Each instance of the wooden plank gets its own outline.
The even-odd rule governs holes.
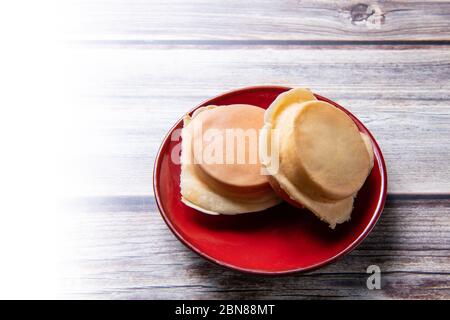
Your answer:
[[[122,1],[118,0],[101,0],[89,1],[85,0],[74,3],[71,12],[77,12],[77,23],[72,24],[70,35],[72,39],[89,40],[135,40],[160,41],[183,40],[264,40],[299,41],[335,40],[368,41],[378,40],[401,41],[450,40],[450,1],[366,1],[354,0],[350,1],[298,0],[281,1],[259,0],[239,1],[235,0],[219,1],[197,1],[171,0],[162,2],[139,0]]]
[[[75,56],[73,63],[81,76],[79,93],[82,98],[74,108],[71,122],[80,121],[73,134],[81,142],[72,152],[72,161],[80,167],[71,180],[75,186],[77,180],[84,179],[72,193],[80,195],[137,195],[152,194],[151,182],[153,162],[158,148],[168,129],[187,112],[205,99],[235,88],[260,84],[274,84],[309,87],[314,91],[338,102],[358,116],[372,132],[380,144],[387,162],[389,178],[389,193],[394,194],[417,193],[450,193],[450,165],[448,158],[450,151],[450,58],[448,46],[425,49],[368,48],[355,50],[347,47],[322,49],[293,46],[258,47],[180,48],[172,50],[144,46],[135,48],[86,48],[72,51]]]
[[[450,199],[406,200],[389,199],[377,225],[365,241],[349,255],[330,265],[311,273],[272,278],[247,275],[231,271],[208,262],[185,248],[170,232],[159,215],[153,197],[112,197],[79,199],[69,205],[73,213],[67,213],[67,227],[65,231],[71,243],[64,251],[67,255],[61,263],[65,271],[61,277],[62,290],[67,297],[80,298],[193,299],[238,299],[249,298],[260,299],[271,298],[276,299],[293,298],[297,299],[322,298],[419,298],[450,298],[450,230]],[[372,264],[379,265],[382,273],[382,290],[370,290],[366,289],[367,267]]]

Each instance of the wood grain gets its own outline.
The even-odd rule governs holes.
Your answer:
[[[251,276],[231,271],[210,263],[188,250],[171,234],[158,213],[153,197],[111,197],[79,199],[70,203],[71,213],[67,214],[67,227],[64,231],[71,240],[71,248],[65,250],[66,255],[62,263],[66,268],[66,273],[61,276],[62,290],[67,297],[75,298],[162,299],[262,299],[269,298],[278,299],[291,298],[300,299],[323,298],[400,298],[450,298],[450,199],[407,200],[389,199],[385,209],[376,227],[368,237],[356,250],[333,264],[311,273],[271,278]],[[373,264],[380,266],[382,273],[382,290],[370,290],[366,289],[367,267]]]
[[[67,73],[69,79],[79,79],[71,87],[77,97],[67,117],[66,162],[72,173],[66,194],[88,197],[75,198],[62,209],[61,226],[65,239],[60,253],[61,291],[70,298],[169,299],[248,299],[397,298],[450,299],[450,143],[450,1],[328,1],[322,0],[254,1],[209,1],[84,0],[75,2],[72,11],[79,20],[66,34],[71,45]],[[204,100],[231,89],[258,84],[275,84],[306,87],[339,103],[359,117],[372,132],[382,148],[388,167],[389,195],[386,207],[375,229],[358,248],[335,263],[314,272],[284,277],[268,278],[240,274],[209,263],[184,247],[170,232],[157,212],[151,185],[153,163],[159,146],[168,129],[185,113]],[[368,290],[366,268],[372,264],[380,265],[382,273],[382,290]]]
[[[87,130],[78,153],[73,155],[81,165],[75,176],[86,176],[87,183],[74,193],[81,195],[138,195],[153,194],[151,185],[153,161],[162,140],[169,128],[188,111],[204,100],[234,88],[259,84],[276,84],[307,87],[343,105],[360,118],[376,137],[387,161],[390,194],[450,194],[450,165],[448,158],[450,151],[450,64],[449,47],[436,47],[424,49],[368,48],[322,48],[298,46],[255,47],[155,48],[151,46],[115,48],[107,47],[88,47],[77,52],[78,66],[82,71],[81,101],[76,110],[80,124]]]
[[[348,1],[300,0],[279,1],[261,0],[239,1],[235,0],[223,1],[196,1],[172,0],[163,2],[139,0],[124,1],[116,0],[103,0],[89,1],[76,1],[73,10],[80,19],[71,29],[71,38],[82,40],[114,40],[118,41],[129,40],[163,41],[184,40],[240,40],[323,41],[346,40],[363,42],[376,40],[391,41],[425,41],[429,40],[446,41],[450,40],[450,1],[366,1],[356,0]]]

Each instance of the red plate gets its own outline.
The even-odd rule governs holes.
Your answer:
[[[309,270],[320,267],[333,261],[351,251],[370,233],[381,213],[386,199],[387,181],[386,168],[380,148],[371,134],[357,118],[338,104],[316,94],[319,100],[327,101],[347,113],[355,122],[361,131],[369,135],[373,145],[375,158],[373,170],[356,198],[351,221],[338,225],[334,231],[305,209],[297,209],[286,203],[281,204],[262,212],[231,216],[211,216],[197,211],[183,204],[180,200],[180,165],[171,161],[171,153],[178,154],[181,144],[173,130],[182,128],[182,120],[178,121],[165,138],[155,160],[153,187],[157,204],[163,218],[174,234],[190,249],[209,260],[223,266],[240,271],[268,275],[276,275]],[[206,101],[197,107],[208,105],[251,104],[266,109],[277,96],[291,88],[276,86],[260,86],[240,89],[216,97]]]

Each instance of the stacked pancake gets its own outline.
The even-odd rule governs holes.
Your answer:
[[[202,212],[210,214],[236,214],[261,211],[277,204],[281,201],[270,186],[267,176],[262,174],[262,170],[258,155],[258,134],[263,125],[264,110],[258,107],[250,105],[230,105],[228,106],[208,106],[197,109],[191,117],[185,116],[182,134],[182,152],[181,156],[182,168],[180,184],[183,203]]]
[[[353,203],[357,193],[364,183],[373,166],[373,151],[369,138],[364,134],[360,133],[356,125],[349,116],[339,109],[324,101],[318,101],[308,89],[293,89],[278,96],[265,113],[265,123],[261,133],[261,143],[279,151],[279,162],[275,167],[270,157],[263,159],[262,163],[270,175],[270,181],[277,193],[289,202],[300,207],[305,207],[314,213],[317,217],[326,222],[333,228],[338,224],[349,220],[353,207]],[[277,139],[267,132],[277,130]]]
[[[214,214],[236,214],[263,210],[279,203],[279,197],[298,207],[306,207],[332,228],[350,218],[356,194],[363,185],[373,166],[373,150],[369,138],[360,132],[351,118],[341,110],[326,102],[317,100],[308,89],[293,89],[278,96],[266,111],[255,106],[247,105],[211,106],[200,108],[190,117],[185,117],[182,135],[182,161],[181,188],[182,200],[185,204],[205,213]],[[239,163],[227,161],[205,161],[205,150],[214,151],[209,153],[221,154],[225,160],[239,151],[239,143],[230,148],[226,143],[218,146],[217,141],[227,141],[227,133],[229,128],[248,132],[259,131],[259,142],[252,141],[249,134],[244,144],[245,161]],[[259,157],[250,161],[255,151],[254,144],[259,150]],[[205,140],[205,131],[214,131]],[[196,130],[196,126],[201,126],[203,131]],[[197,144],[202,144],[203,148],[196,148]]]

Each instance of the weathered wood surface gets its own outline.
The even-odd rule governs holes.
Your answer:
[[[70,240],[61,252],[62,292],[73,298],[135,298],[190,299],[223,298],[237,299],[292,298],[450,298],[450,138],[450,1],[208,1],[85,0],[72,2],[79,23],[66,34],[82,47],[74,45],[70,63],[81,80],[75,85],[80,94],[70,116],[75,130],[67,144],[71,146],[67,161],[78,166],[71,178],[71,195],[88,197],[74,200],[64,216],[64,232]],[[313,272],[285,277],[267,278],[240,274],[209,263],[184,247],[170,232],[157,212],[151,184],[153,162],[158,148],[167,130],[186,112],[205,99],[232,89],[256,84],[276,84],[307,87],[341,104],[357,115],[374,134],[382,149],[387,162],[389,177],[389,200],[378,224],[366,240],[354,251],[333,264]],[[382,272],[382,290],[367,290],[366,285],[366,267],[372,264],[380,265]]]
[[[450,194],[450,143],[450,60],[449,47],[422,49],[351,49],[347,48],[321,49],[298,47],[285,47],[199,48],[156,49],[151,46],[143,48],[89,48],[81,51],[78,56],[85,70],[83,98],[84,108],[79,108],[81,122],[90,124],[91,130],[85,140],[79,156],[85,165],[78,175],[88,174],[88,182],[78,193],[84,195],[143,195],[152,193],[151,181],[154,158],[164,136],[170,127],[187,112],[202,101],[232,88],[258,84],[276,84],[309,87],[314,91],[340,103],[358,116],[375,136],[381,147],[387,162],[389,177],[389,192],[393,194],[416,193],[431,193]]]
[[[67,297],[112,298],[208,299],[321,298],[450,298],[450,199],[407,200],[389,199],[383,214],[374,230],[356,250],[334,263],[314,272],[283,277],[267,278],[236,273],[206,261],[184,247],[172,234],[165,225],[158,212],[153,197],[109,197],[79,200],[70,205],[77,210],[75,214],[69,214],[70,224],[69,231],[73,253],[66,261],[70,267],[65,275],[63,290]],[[368,290],[366,286],[367,267],[374,264],[381,268],[382,290]]]
[[[158,1],[135,0],[127,1],[116,0],[92,1],[76,1],[76,11],[80,19],[79,24],[71,30],[71,38],[85,40],[155,41],[180,40],[274,40],[314,41],[318,40],[333,41],[339,40],[364,41],[384,40],[403,41],[450,40],[450,1],[366,1],[362,0],[348,1],[293,0],[285,1],[258,0],[242,1],[237,0],[221,1],[188,1],[180,0]]]

